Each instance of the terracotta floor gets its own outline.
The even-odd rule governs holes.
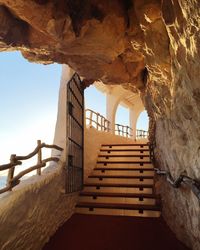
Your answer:
[[[167,226],[162,218],[143,218],[127,217],[109,216],[81,215],[75,214],[62,226],[50,240],[42,250],[184,250],[188,249],[176,239],[174,235]]]

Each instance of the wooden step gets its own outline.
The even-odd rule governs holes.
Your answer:
[[[131,183],[132,184],[128,183],[103,183],[99,182],[101,183],[86,183],[85,182],[84,187],[96,187],[97,189],[101,187],[119,187],[134,188],[142,188],[140,189],[147,188],[152,188],[155,186],[152,184],[148,184],[140,183],[142,184],[138,183],[137,184]]]
[[[130,169],[134,168],[138,169],[136,168],[145,168],[143,169],[147,168],[152,169],[153,167],[152,163],[142,164],[144,163],[139,164],[127,163],[128,164],[118,163],[114,163],[116,164],[110,163],[112,164],[106,163],[98,163],[100,164],[96,164],[95,168],[101,168],[105,167],[110,168],[123,168],[127,169],[130,168]]]
[[[153,178],[154,174],[154,171],[142,171],[144,170],[140,171],[136,171],[122,170],[124,171],[120,170],[101,170],[95,169],[94,171],[93,169],[92,175],[96,176],[101,175],[105,176],[106,175],[112,175],[119,176],[119,177],[124,175],[125,176],[152,176]]]
[[[101,183],[117,184],[121,185],[126,184],[149,184],[153,185],[154,183],[154,179],[152,178],[147,179],[137,178],[111,178],[107,177],[109,178],[100,178],[102,179],[96,178],[88,178],[86,182],[87,184],[92,183],[96,183],[94,184],[98,183],[103,184]]]
[[[146,165],[147,163],[146,164],[147,160],[149,164],[150,161],[150,158],[148,157],[147,159],[147,157],[143,159],[143,157],[135,157],[131,158],[125,157],[98,157],[97,162],[109,163],[113,164],[113,162],[117,163],[118,164],[132,164],[141,163],[141,161],[144,165],[143,161],[144,163],[144,160]]]
[[[103,154],[99,154],[98,157],[101,157],[99,158],[104,157],[107,159],[110,158],[115,157],[119,158],[120,157],[125,158],[129,157],[127,158],[133,157],[131,158],[138,157],[141,159],[143,159],[145,157],[149,157],[149,155],[145,154],[147,155],[142,154],[144,155],[139,154],[141,155],[119,155],[121,154],[117,155],[115,154],[116,155],[112,154],[108,155]]]
[[[106,163],[113,164],[117,164],[115,163],[122,164],[141,164],[139,165],[146,164],[151,164],[151,162],[149,161],[141,161],[143,160],[139,161],[132,161],[134,160],[130,161],[132,160],[126,161],[109,161],[103,160],[99,160],[98,159],[97,164],[108,164]]]
[[[117,144],[113,145],[103,145],[102,144],[101,149],[109,149],[107,150],[114,149],[119,149],[123,150],[130,149],[138,149],[140,150],[145,149],[149,149],[149,146],[144,144],[142,145],[138,144],[132,145],[134,144],[129,145],[131,144],[125,145],[118,145],[120,144],[116,145]]]
[[[114,148],[116,149],[110,148],[112,149],[102,149],[101,147],[100,151],[105,152],[138,152],[142,153],[145,152],[149,152],[149,149],[119,149],[121,148],[118,149]]]
[[[90,192],[82,191],[81,193],[80,191],[80,196],[84,196],[101,197],[117,197],[134,198],[144,198],[148,199],[148,198],[152,199],[153,198],[157,199],[158,198],[155,194],[143,193],[119,193],[103,192]]]
[[[152,179],[155,177],[151,176],[144,176],[146,175],[140,176],[136,176],[124,175],[118,176],[120,175],[91,175],[87,177],[90,178],[96,178],[100,179],[107,178],[122,179],[120,178],[129,179]]]
[[[83,190],[83,192],[95,192],[100,193],[104,192],[113,193],[141,193],[141,194],[145,193],[152,194],[154,191],[152,187],[150,188],[134,187],[111,187],[105,187],[87,186],[87,187],[85,186]]]
[[[142,147],[145,146],[149,146],[149,144],[145,143],[137,143],[133,144],[102,144],[101,146],[103,147],[108,146],[112,146],[110,147],[115,146],[119,146],[117,147],[124,146],[128,146],[126,147],[133,146],[138,146]]]
[[[118,209],[133,210],[137,210],[141,211],[142,214],[143,210],[158,211],[160,211],[160,206],[156,205],[137,204],[126,204],[108,203],[101,203],[83,202],[79,202],[76,206],[76,207],[80,207],[89,208],[91,210],[95,208],[99,208],[114,209]]]
[[[147,198],[149,199],[143,198],[125,197],[113,197],[95,196],[97,197],[89,196],[80,196],[79,199],[79,203],[85,202],[98,203],[104,203],[121,204],[139,204],[152,205],[156,205],[157,202],[155,198]]]
[[[138,168],[140,167],[133,168],[129,167],[131,168],[121,167],[111,167],[113,168],[109,167],[97,167],[99,168],[94,168],[94,170],[98,170],[105,171],[109,170],[110,171],[119,171],[117,170],[124,171],[141,171],[139,172],[143,173],[143,171],[154,171],[154,168],[145,167],[141,168],[142,167]]]
[[[125,157],[131,155],[133,157],[147,156],[148,158],[150,155],[150,153],[149,152],[139,151],[100,151],[99,154],[100,156],[104,156],[107,157],[105,156],[118,157]],[[136,155],[138,156],[135,156]]]

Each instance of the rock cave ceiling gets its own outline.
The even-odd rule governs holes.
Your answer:
[[[155,77],[160,78],[161,74],[165,78],[170,68],[169,45],[169,39],[166,31],[165,22],[169,23],[174,21],[173,11],[171,10],[172,1],[146,0],[69,0],[0,0],[0,51],[20,50],[23,56],[31,62],[47,64],[55,62],[69,65],[88,81],[100,80],[107,84],[123,84],[124,87],[135,91],[136,89],[143,90],[145,86],[148,72],[153,71]]]
[[[155,156],[160,167],[170,172],[174,178],[184,172],[192,178],[200,179],[200,83],[199,79],[200,63],[200,0],[25,0],[0,0],[0,51],[10,51],[19,50],[26,59],[32,62],[47,64],[55,62],[63,64],[67,64],[85,78],[85,83],[89,84],[96,80],[100,80],[106,84],[120,84],[124,87],[134,92],[139,91],[149,116],[149,141],[156,141]],[[163,215],[172,229],[183,242],[195,250],[200,249],[200,239],[199,230],[200,226],[199,204],[190,191],[182,189],[175,190],[168,186],[165,181],[161,180],[162,189],[161,194],[164,198]]]
[[[80,74],[85,80],[85,85],[89,85],[94,81],[99,80],[106,84],[120,84],[125,88],[135,92],[140,92],[149,115],[155,119],[168,115],[172,107],[173,96],[177,88],[179,72],[190,63],[191,65],[196,62],[195,56],[199,55],[198,36],[200,24],[199,16],[200,0],[77,0],[0,0],[0,51],[6,51],[19,50],[25,58],[31,62],[46,64],[56,62],[62,64],[67,64]],[[193,81],[195,90],[194,96],[198,96],[199,94],[193,74],[188,70],[186,77]]]

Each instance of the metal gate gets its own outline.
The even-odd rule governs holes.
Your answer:
[[[84,90],[82,85],[81,80],[77,73],[75,73],[67,85],[67,144],[67,158],[66,165],[67,163],[66,170],[66,183],[65,185],[66,193],[70,193],[82,190],[83,186],[83,174],[84,154],[83,150],[84,138]]]

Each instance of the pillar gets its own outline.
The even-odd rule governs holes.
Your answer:
[[[73,76],[74,72],[69,66],[65,65],[63,65],[62,70],[61,80],[60,83],[59,96],[58,105],[57,118],[54,136],[54,144],[55,144],[61,147],[66,151],[66,136],[67,138],[66,131],[66,124],[67,104],[67,83],[71,78]],[[54,150],[52,150],[52,154],[54,157],[57,153],[58,155],[58,151]],[[62,154],[65,155],[67,154]]]
[[[129,109],[129,125],[132,130],[132,133],[131,138],[134,140],[136,140],[136,127],[137,119],[135,111],[133,109]]]

